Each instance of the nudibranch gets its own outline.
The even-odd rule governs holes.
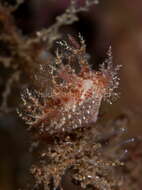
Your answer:
[[[101,67],[99,71],[96,71],[92,69],[88,62],[88,57],[86,53],[86,46],[84,41],[81,36],[79,44],[73,37],[69,36],[68,43],[64,41],[59,42],[61,48],[57,50],[55,59],[54,63],[48,65],[49,70],[47,70],[48,76],[50,79],[50,83],[47,83],[46,90],[51,92],[46,95],[40,91],[36,90],[31,90],[27,88],[21,96],[23,101],[22,111],[18,113],[22,118],[29,126],[31,128],[35,128],[41,135],[42,133],[51,135],[55,133],[65,132],[69,132],[77,128],[86,126],[97,121],[99,110],[102,100],[110,99],[110,97],[116,95],[115,89],[119,86],[119,79],[117,75],[120,66],[113,67],[112,61],[111,48],[109,48],[108,57]]]

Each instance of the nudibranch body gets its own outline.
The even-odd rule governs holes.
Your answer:
[[[23,111],[19,113],[19,114],[31,128],[35,128],[41,133],[46,133],[50,135],[56,133],[65,132],[69,132],[77,128],[85,126],[97,120],[98,114],[102,99],[106,99],[110,97],[114,92],[115,88],[117,88],[119,84],[119,78],[117,77],[117,73],[119,66],[115,68],[113,67],[112,62],[111,49],[109,49],[108,58],[102,66],[99,71],[92,70],[88,62],[86,54],[86,49],[84,41],[81,37],[80,44],[78,44],[72,37],[69,37],[70,45],[65,42],[60,42],[63,50],[60,54],[58,49],[54,65],[50,65],[49,68],[48,75],[50,75],[50,85],[45,87],[48,92],[48,87],[50,92],[48,96],[43,93],[36,90],[30,91],[32,90],[26,89],[22,95],[23,105]]]

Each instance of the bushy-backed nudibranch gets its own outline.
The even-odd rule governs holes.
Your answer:
[[[106,100],[111,98],[109,97],[116,95],[115,89],[119,86],[119,79],[117,75],[120,66],[116,66],[115,69],[112,63],[111,47],[108,52],[108,57],[101,67],[99,71],[96,71],[91,68],[88,62],[88,57],[86,53],[86,46],[84,40],[80,36],[80,43],[76,42],[75,39],[70,36],[69,37],[68,43],[64,41],[59,42],[61,48],[57,50],[55,62],[47,66],[50,68],[47,72],[51,82],[44,87],[49,91],[48,96],[38,90],[34,90],[26,89],[22,95],[23,105],[22,110],[19,114],[31,128],[35,128],[41,133],[46,133],[50,135],[56,133],[65,132],[69,132],[74,129],[85,126],[97,120],[99,111],[100,105],[103,99]]]

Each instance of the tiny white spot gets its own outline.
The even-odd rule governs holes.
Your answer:
[[[87,110],[87,114],[90,114],[90,112],[91,111]]]
[[[71,118],[71,114],[69,114],[68,117],[69,120]]]

